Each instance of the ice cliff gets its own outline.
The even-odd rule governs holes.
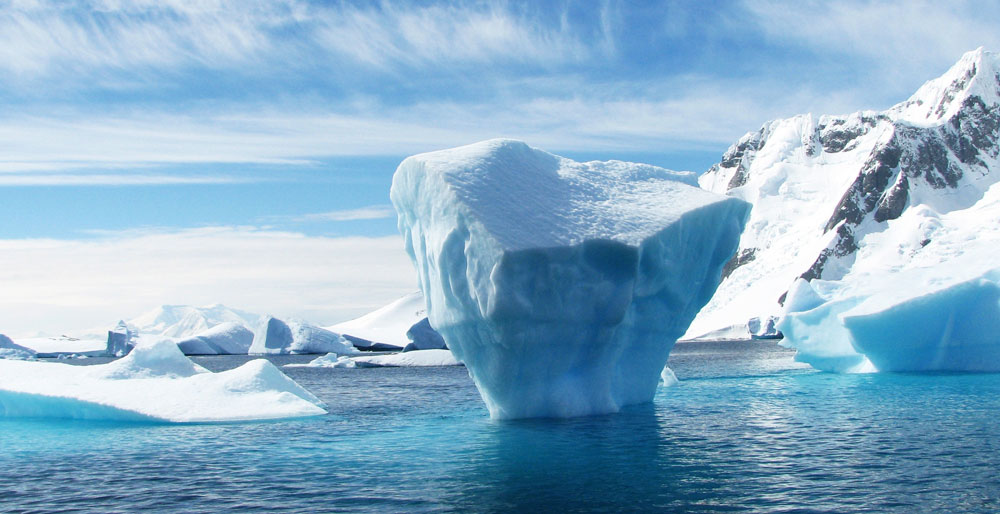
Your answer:
[[[755,205],[735,257],[724,267],[723,280],[714,298],[699,314],[684,337],[690,338],[743,323],[754,317],[765,320],[782,312],[787,290],[796,279],[829,281],[880,280],[880,276],[914,268],[949,267],[957,249],[992,245],[994,255],[1000,247],[989,241],[1000,228],[1000,218],[991,206],[990,190],[1000,179],[1000,55],[980,49],[966,54],[942,76],[926,83],[911,98],[884,111],[862,111],[847,115],[817,117],[810,114],[765,123],[761,129],[747,134],[725,152],[720,162],[698,179],[703,188],[750,202]],[[944,270],[940,273],[953,276],[957,270]]]
[[[716,289],[722,268],[734,253],[750,208],[746,202],[697,189],[693,174],[619,161],[578,163],[511,140],[491,140],[463,147],[413,156],[403,161],[394,175],[390,196],[399,216],[399,226],[427,302],[429,319],[459,360],[466,364],[493,418],[560,417],[615,412],[625,405],[651,401],[671,347]]]

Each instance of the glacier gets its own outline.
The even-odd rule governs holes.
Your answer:
[[[500,139],[409,157],[396,169],[390,193],[407,251],[415,265],[427,305],[429,321],[468,370],[493,418],[564,417],[615,412],[626,405],[651,401],[672,346],[717,287],[722,268],[735,251],[750,209],[747,202],[698,189],[694,174],[620,161],[578,163],[531,147],[520,141]]]
[[[755,317],[764,320],[780,314],[794,280],[850,281],[858,278],[947,263],[957,247],[939,242],[946,234],[958,231],[972,244],[1000,229],[995,217],[983,217],[990,190],[1000,179],[1000,55],[980,49],[966,53],[947,72],[921,86],[910,98],[884,111],[861,111],[845,115],[803,115],[767,122],[757,131],[746,134],[726,151],[719,163],[699,177],[699,183],[708,190],[746,200],[754,206],[735,257],[724,268],[723,279],[715,296],[696,317],[684,339],[691,339],[743,324]]]
[[[359,353],[357,349],[339,334],[330,331],[298,320],[290,320],[286,321],[270,316],[264,316],[254,332],[252,343],[248,351],[250,355],[271,354],[318,354],[335,353],[341,355],[347,355]]]
[[[332,353],[317,358],[306,364],[288,364],[284,367],[359,368],[392,367],[419,367],[458,366],[462,365],[449,350],[438,349],[430,350],[416,350],[408,352],[379,355],[369,355],[350,357]]]
[[[103,365],[81,366],[47,362],[0,361],[0,417],[31,417],[160,422],[216,422],[261,420],[324,415],[326,411],[321,401],[283,374],[270,362],[259,358],[229,371],[211,373],[184,356],[172,341],[161,341],[139,344],[127,356]]]

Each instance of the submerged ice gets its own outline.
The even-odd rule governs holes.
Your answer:
[[[81,366],[47,362],[0,361],[0,417],[38,417],[172,422],[209,422],[258,420],[321,415],[326,412],[317,398],[290,379],[267,360],[258,359],[226,372],[211,373],[184,356],[173,342],[165,339],[154,343],[142,343],[121,359],[103,365]]]
[[[393,179],[391,198],[399,216],[399,225],[427,302],[429,319],[459,360],[466,364],[493,418],[560,417],[615,412],[625,405],[651,401],[672,345],[716,290],[724,263],[733,255],[749,211],[748,203],[697,189],[694,175],[620,161],[577,163],[510,140],[492,140],[473,145],[409,157],[399,166]]]

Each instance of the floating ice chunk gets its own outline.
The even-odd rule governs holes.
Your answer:
[[[249,354],[317,354],[334,353],[342,355],[348,355],[360,352],[356,349],[339,334],[304,322],[294,320],[284,321],[267,315],[262,320],[255,332],[252,344],[249,350]]]
[[[208,372],[185,358],[171,341],[165,340],[150,345],[141,344],[127,357],[108,364],[93,366],[81,366],[44,362],[0,361],[0,417],[41,417],[176,422],[209,422],[257,420],[322,415],[326,412],[318,399],[279,371],[274,365],[263,359],[251,361],[236,369],[218,373]]]
[[[808,310],[787,312],[778,326],[786,335],[782,344],[797,349],[796,359],[822,370],[844,372],[871,371],[1000,371],[1000,268],[985,270],[967,258],[929,268],[919,268],[852,280],[850,284],[833,284],[816,281],[809,285],[828,289],[823,293],[812,291],[825,302]],[[802,284],[796,284],[795,291],[804,290]],[[813,303],[805,302],[796,305],[808,307]]]
[[[661,372],[661,376],[660,379],[665,387],[670,387],[678,384],[679,381],[674,373],[671,368],[665,366]]]
[[[390,196],[399,215],[399,225],[427,301],[430,324],[439,331],[457,358],[466,364],[493,418],[560,417],[616,412],[625,405],[651,401],[671,347],[716,289],[723,265],[732,257],[749,211],[748,203],[692,187],[695,175],[619,161],[578,163],[508,140],[492,140],[473,145],[409,157],[396,170]]]
[[[95,366],[91,368],[93,377],[100,378],[121,380],[126,379],[163,377],[168,378],[184,378],[209,371],[187,358],[176,345],[168,339],[162,339],[157,341],[143,344],[136,347],[126,356],[101,366]]]
[[[8,337],[6,335],[0,334],[0,359],[23,360],[34,360],[36,355],[35,351],[29,348],[16,344]]]
[[[175,341],[177,345],[185,355],[247,355],[254,339],[254,332],[239,323],[233,322],[227,322],[215,326],[196,335]]]
[[[357,367],[354,361],[351,357],[331,353],[319,357],[306,364],[287,364],[283,367],[311,367],[334,368],[353,368]]]
[[[357,367],[422,367],[445,366],[459,366],[463,364],[456,359],[451,351],[444,349],[432,349],[430,350],[418,350],[402,353],[356,357],[352,358]]]

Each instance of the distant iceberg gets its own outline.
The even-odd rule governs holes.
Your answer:
[[[333,353],[341,355],[347,355],[359,353],[357,349],[339,334],[330,331],[307,323],[295,320],[286,321],[270,316],[265,316],[260,322],[254,333],[254,337],[248,353],[255,355],[264,354],[320,354]]]
[[[449,350],[433,349],[435,350],[416,350],[408,352],[383,355],[370,355],[350,357],[336,354],[329,354],[317,358],[307,364],[289,364],[284,367],[316,367],[339,368],[390,367],[424,367],[447,366],[458,366],[462,365]]]
[[[441,349],[446,347],[443,339],[428,323],[424,297],[419,291],[407,295],[361,317],[334,325],[326,328],[345,337],[356,347],[368,350],[428,349]]]
[[[8,337],[6,335],[0,334],[0,359],[21,360],[34,360],[36,355],[35,351],[29,348],[16,344]]]
[[[166,422],[212,422],[258,420],[325,415],[322,402],[286,376],[267,360],[258,359],[226,372],[211,373],[191,361],[169,340],[140,344],[127,356],[107,364],[91,366],[81,366],[44,362],[0,361],[0,417],[34,417]]]
[[[224,322],[193,336],[174,341],[185,355],[247,355],[254,339],[254,332],[239,323],[233,322]]]
[[[427,302],[430,325],[437,329],[457,358],[466,364],[493,418],[562,417],[615,412],[625,405],[652,401],[671,347],[718,286],[723,266],[734,254],[750,207],[746,202],[698,189],[695,174],[618,161],[577,163],[512,140],[492,140],[472,145],[409,157],[396,169],[390,195],[399,216],[399,226]]]

